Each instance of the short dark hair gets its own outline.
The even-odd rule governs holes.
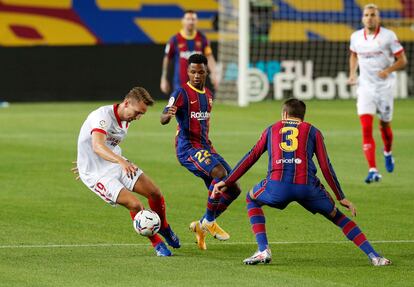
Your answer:
[[[125,97],[125,99],[135,100],[136,101],[140,102],[140,101],[145,103],[146,105],[151,106],[154,104],[154,100],[146,89],[142,87],[133,87],[128,93]]]
[[[299,118],[302,120],[304,120],[305,115],[306,111],[306,107],[305,103],[301,100],[295,99],[296,98],[293,98],[289,99],[284,102],[282,110],[287,112],[287,115],[290,116],[294,117]]]
[[[190,56],[188,60],[188,65],[193,64],[191,63],[199,64],[203,64],[207,66],[208,62],[207,58],[204,55],[200,54],[194,54]]]
[[[186,14],[197,14],[196,11],[192,10],[185,10],[183,14],[183,18]]]

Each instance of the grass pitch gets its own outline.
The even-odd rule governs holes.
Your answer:
[[[296,204],[292,204],[283,211],[265,208],[268,236],[273,253],[273,263],[265,266],[244,266],[241,261],[253,253],[256,247],[245,210],[245,192],[266,175],[267,154],[240,181],[244,193],[218,221],[232,236],[227,243],[208,238],[208,251],[202,252],[195,247],[193,235],[187,230],[189,223],[203,215],[207,195],[202,181],[180,166],[175,157],[173,145],[175,132],[175,123],[163,127],[159,123],[159,115],[165,103],[160,102],[147,113],[142,120],[133,123],[123,147],[123,153],[145,171],[161,188],[166,198],[169,221],[180,237],[183,245],[171,258],[157,258],[147,240],[134,232],[127,210],[122,207],[112,208],[92,193],[80,182],[75,181],[70,171],[71,163],[76,157],[76,143],[79,130],[88,113],[104,103],[73,103],[13,104],[7,109],[0,109],[0,152],[1,156],[0,175],[0,286],[255,286],[414,286],[414,227],[412,223],[414,216],[413,186],[414,100],[396,101],[393,125],[396,168],[393,174],[386,174],[381,153],[382,143],[376,121],[374,130],[377,144],[377,161],[384,180],[378,184],[366,185],[363,181],[368,170],[361,150],[361,135],[354,101],[309,101],[306,120],[316,125],[324,134],[330,157],[346,195],[359,208],[356,221],[377,250],[394,261],[392,266],[380,268],[370,266],[364,254],[345,238],[339,229],[319,215],[313,216]],[[214,107],[211,124],[211,139],[218,152],[233,166],[253,145],[267,126],[279,119],[281,102],[255,103],[244,109],[218,104]]]

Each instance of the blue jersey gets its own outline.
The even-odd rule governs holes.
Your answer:
[[[176,141],[176,148],[177,156],[182,155],[187,150],[192,148],[201,149],[206,149],[212,153],[216,153],[209,138],[209,128],[211,109],[212,111],[213,97],[211,91],[206,88],[203,90],[198,90],[189,83],[186,83],[180,88],[174,91],[171,96],[168,104],[164,110],[165,114],[170,106],[177,106],[176,119],[178,123]]]

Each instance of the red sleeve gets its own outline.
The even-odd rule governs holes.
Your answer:
[[[251,166],[253,166],[263,153],[267,150],[268,132],[269,128],[262,133],[260,138],[255,145],[239,162],[233,169],[225,180],[226,185],[231,185],[235,182],[241,177],[249,170]]]
[[[91,130],[91,134],[94,132],[98,132],[104,134],[105,135],[108,133],[104,130],[99,128],[95,128]]]
[[[401,48],[400,50],[394,53],[394,56],[397,56],[404,52],[404,48]]]
[[[320,168],[325,179],[335,194],[336,198],[339,200],[346,198],[342,190],[333,168],[330,162],[326,149],[324,142],[323,137],[320,131],[317,131],[315,136],[316,138],[316,145],[315,152]]]

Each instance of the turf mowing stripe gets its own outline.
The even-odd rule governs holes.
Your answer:
[[[67,248],[90,247],[118,247],[141,246],[149,246],[149,243],[121,243],[117,244],[103,243],[101,244],[65,244],[57,245],[59,244],[43,245],[0,245],[0,249],[5,249],[28,248]],[[277,245],[302,244],[304,245],[309,244],[347,244],[352,242],[346,241],[339,241],[335,242],[323,241],[308,242],[300,241],[293,241],[291,242],[269,242],[269,244]],[[414,240],[379,240],[377,241],[371,241],[369,242],[377,244],[398,243],[414,243]],[[233,245],[252,245],[257,243],[255,242],[237,242],[215,243],[213,242],[208,245],[218,245],[222,244]],[[196,243],[183,243],[181,245],[193,245]]]

